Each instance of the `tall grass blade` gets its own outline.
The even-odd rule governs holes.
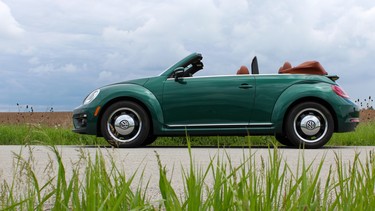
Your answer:
[[[176,193],[171,184],[171,181],[167,179],[167,171],[165,166],[162,166],[161,160],[159,154],[155,151],[159,169],[159,186],[163,201],[164,207],[167,211],[177,211],[182,210],[182,207]]]

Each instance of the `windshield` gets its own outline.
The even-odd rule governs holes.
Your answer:
[[[170,66],[164,70],[163,69],[163,73],[162,71],[158,76],[162,76],[163,75],[167,72],[173,67],[177,65],[177,63],[180,63],[178,62]]]
[[[171,77],[173,74],[175,69],[179,67],[183,67],[184,69],[184,76],[186,77],[191,76],[203,68],[203,63],[201,62],[202,58],[202,55],[198,53],[193,53],[191,54],[169,67],[160,74],[158,75],[160,76],[164,76]]]

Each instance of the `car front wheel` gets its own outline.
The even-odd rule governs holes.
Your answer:
[[[295,146],[307,148],[319,148],[326,144],[330,139],[333,133],[334,129],[334,123],[333,118],[331,114],[327,108],[322,105],[318,103],[312,102],[304,102],[293,107],[287,116],[285,127],[285,131],[288,138]]]
[[[294,144],[288,139],[289,138],[285,136],[287,135],[282,134],[276,134],[275,137],[276,140],[280,143],[286,146],[294,146]]]
[[[146,112],[141,106],[133,102],[125,101],[121,101],[113,104],[107,108],[102,117],[101,122],[101,131],[103,136],[112,146],[117,147],[137,147],[142,146],[145,141],[149,136],[150,128],[150,121]]]

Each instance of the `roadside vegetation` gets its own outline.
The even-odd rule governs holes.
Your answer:
[[[0,124],[0,145],[23,145],[27,144],[32,145],[70,145],[111,146],[102,138],[98,138],[94,136],[82,135],[74,133],[69,129],[61,127],[50,127],[31,124],[6,125]],[[229,136],[227,137],[218,137],[191,137],[191,146],[224,146],[228,147],[233,146],[267,146],[278,143],[273,136],[260,136],[238,137]],[[375,121],[360,123],[355,132],[345,133],[335,133],[326,146],[371,146],[375,144],[375,134],[374,130],[375,126]],[[160,137],[150,146],[187,146],[186,137]]]
[[[76,134],[71,131],[72,127],[71,112],[54,112],[52,107],[47,109],[46,112],[34,112],[33,106],[25,105],[21,105],[17,103],[18,112],[0,113],[0,145],[18,145],[22,144],[41,145],[73,145],[110,146],[103,138],[99,138],[92,136]],[[361,122],[355,132],[345,133],[335,133],[329,142],[324,146],[351,146],[356,145],[367,146],[371,146],[375,144],[375,112],[373,106],[373,99],[370,95],[367,99],[358,99],[354,102],[361,108]],[[278,143],[273,136],[260,136],[238,137],[228,136],[230,137],[190,137],[191,146],[224,146],[228,147],[233,146],[269,146]],[[187,142],[185,137],[160,137],[150,146],[187,146]]]
[[[173,175],[173,169],[169,166],[164,165],[162,160],[155,151],[154,159],[158,162],[159,171],[154,176],[159,179],[157,199],[151,198],[149,187],[150,178],[144,176],[145,167],[140,166],[136,172],[127,176],[122,167],[117,166],[113,157],[103,156],[101,146],[110,146],[104,139],[93,136],[85,136],[73,133],[71,129],[60,125],[48,126],[34,124],[0,124],[0,145],[26,145],[21,149],[29,151],[26,157],[22,152],[14,152],[12,177],[6,180],[0,171],[0,210],[357,210],[371,210],[375,205],[375,158],[373,150],[363,159],[359,159],[359,153],[349,163],[343,162],[340,154],[336,154],[335,164],[331,165],[328,175],[322,174],[324,160],[314,160],[318,165],[305,162],[303,150],[298,150],[300,154],[297,167],[293,168],[283,159],[276,140],[271,136],[249,137],[186,137],[160,138],[151,146],[185,146],[190,155],[190,165],[173,167],[182,169],[181,175]],[[355,132],[338,134],[334,134],[327,146],[374,145],[375,135],[375,122],[371,117],[370,121],[362,122]],[[240,146],[249,149],[243,149],[243,161],[239,164],[234,164],[228,154],[218,153],[209,160],[208,166],[201,166],[195,162],[191,152],[192,146]],[[62,162],[60,151],[54,145],[88,145],[98,147],[95,156],[81,148],[79,161],[67,165]],[[46,165],[42,166],[34,161],[31,145],[44,145],[49,148],[52,155]],[[268,155],[264,155],[260,160],[255,158],[251,148],[258,145],[269,147]],[[177,177],[182,178],[184,188],[182,195],[172,181]],[[39,176],[36,169],[44,169],[44,175]]]
[[[375,158],[373,153],[367,154],[365,159],[360,160],[358,153],[350,163],[342,162],[341,155],[336,154],[335,164],[331,165],[328,176],[320,173],[325,159],[315,161],[319,164],[306,163],[302,150],[296,169],[292,169],[282,157],[277,147],[269,150],[267,155],[259,161],[254,158],[254,153],[244,151],[243,160],[240,164],[233,164],[229,155],[218,153],[210,159],[208,166],[203,167],[195,163],[189,146],[190,166],[181,166],[182,175],[172,175],[182,177],[184,189],[181,195],[173,185],[170,169],[165,166],[159,156],[155,151],[155,158],[158,163],[159,171],[155,176],[159,179],[159,199],[151,200],[149,192],[149,178],[144,178],[142,168],[131,175],[126,175],[122,169],[117,167],[113,158],[104,157],[99,148],[94,156],[82,150],[79,161],[72,164],[67,168],[62,161],[61,155],[56,147],[50,147],[53,156],[47,166],[41,166],[34,162],[31,148],[28,156],[22,158],[21,153],[14,153],[14,169],[12,181],[2,180],[0,186],[0,210],[344,210],[371,210],[375,205]],[[38,178],[35,169],[46,169],[43,179]],[[207,182],[209,178],[214,178],[213,182]],[[47,169],[58,169],[55,171],[48,171]],[[21,150],[29,150],[25,147]]]

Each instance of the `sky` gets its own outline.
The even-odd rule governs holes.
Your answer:
[[[110,0],[103,1],[95,0],[0,0],[0,111],[29,111],[32,106],[34,111],[70,111],[81,104],[83,99],[90,91],[107,84],[133,79],[157,75],[174,63],[193,52],[202,53],[204,66],[201,75],[218,75],[234,74],[241,65],[249,66],[252,58],[257,56],[261,74],[276,74],[280,66],[287,60],[294,66],[309,60],[318,60],[329,74],[341,76],[338,82],[353,99],[366,99],[370,96],[375,97],[375,0],[286,0],[282,1],[266,0]]]

